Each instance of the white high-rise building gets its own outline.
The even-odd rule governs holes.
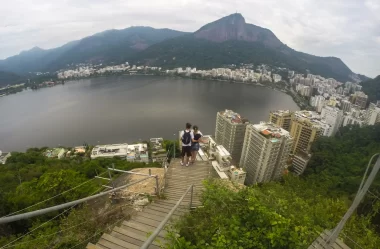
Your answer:
[[[273,74],[273,81],[276,83],[282,80],[282,77],[281,76],[277,74]]]
[[[356,91],[355,93],[351,95],[351,100],[352,98],[353,104],[354,104],[360,107],[361,109],[365,109],[368,100],[368,96],[364,93],[360,91]]]
[[[365,122],[361,119],[360,119],[353,117],[350,113],[349,115],[345,115],[343,121],[342,127],[343,125],[343,127],[349,125],[357,125],[362,126],[364,123]]]
[[[377,123],[380,123],[380,109],[376,104],[372,103],[371,102],[367,111],[366,110],[365,120],[365,124],[368,125],[373,125]]]
[[[347,113],[351,112],[352,104],[350,101],[346,100],[342,100],[341,103],[341,107],[343,111],[343,112]]]
[[[249,121],[238,114],[230,110],[225,110],[217,113],[216,121],[215,138],[216,143],[223,145],[225,149],[230,152],[233,162],[238,163],[240,159],[243,146],[246,127],[249,123]]]
[[[310,101],[310,105],[314,107],[317,112],[321,112],[323,107],[325,104],[325,98],[323,96],[319,95],[311,97]]]
[[[287,131],[272,123],[262,122],[260,124],[248,125],[246,130],[243,149],[240,161],[240,165],[247,173],[245,184],[248,185],[254,184],[262,182],[266,182],[280,178],[287,166],[287,161],[293,145],[293,139]]]
[[[332,127],[330,136],[334,136],[342,124],[344,116],[342,110],[340,110],[337,108],[329,106],[326,106],[322,108],[321,116],[326,122],[328,124]]]

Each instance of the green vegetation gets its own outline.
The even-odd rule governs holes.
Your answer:
[[[0,72],[0,88],[9,84],[11,84],[19,82],[21,78],[20,76],[11,72],[1,71]]]
[[[365,92],[368,96],[370,102],[375,102],[378,100],[380,100],[380,75],[374,79],[365,81],[361,83],[363,92]]]
[[[106,180],[91,180],[95,175],[105,173],[107,167],[113,164],[119,169],[130,170],[134,168],[151,167],[159,167],[159,164],[150,164],[130,162],[116,158],[91,160],[87,157],[77,155],[59,160],[45,157],[43,153],[47,148],[31,148],[25,153],[13,152],[6,164],[0,166],[0,217],[23,209],[57,195],[57,197],[22,211],[26,212],[48,207],[88,196],[98,192],[102,189],[101,184],[108,184]],[[88,205],[92,208],[80,204],[72,209],[67,209],[65,213],[57,219],[52,220],[31,234],[16,242],[15,249],[28,248],[69,248],[92,236],[92,242],[97,239],[103,229],[127,214],[112,206],[107,209],[103,210],[108,198],[105,197],[103,205],[97,207],[100,211],[92,207],[100,205],[98,201]],[[0,247],[51,219],[64,210],[26,220],[0,225]],[[84,244],[75,248],[83,248],[88,243]],[[76,226],[65,231],[65,228]],[[80,224],[86,221],[84,225]]]
[[[186,248],[190,249],[205,248],[215,248],[246,249],[250,248],[273,249],[288,249],[306,248],[326,229],[332,229],[339,221],[347,209],[346,199],[342,198],[328,198],[320,189],[301,179],[289,176],[281,183],[271,183],[248,188],[238,189],[221,181],[212,181],[205,184],[206,188],[203,194],[204,207],[200,208],[185,216],[176,226],[180,233],[180,238],[173,233],[169,235],[173,244],[167,248]],[[355,215],[347,224],[344,230],[345,234],[357,242],[364,248],[380,248],[380,237],[376,235],[373,226],[369,224],[369,218]],[[357,248],[348,239],[344,241],[352,248]]]
[[[171,158],[176,157],[174,158],[179,158],[181,154],[181,148],[178,140],[173,140],[175,141],[169,140],[164,140],[163,143],[163,149],[164,147],[166,151],[169,151],[168,157]],[[175,155],[174,154],[174,146],[175,148]],[[174,145],[175,143],[175,146]]]
[[[320,183],[320,185],[326,187],[331,196],[348,195],[355,195],[357,191],[370,158],[374,154],[380,152],[380,125],[361,127],[355,126],[348,126],[341,128],[336,137],[320,137],[312,147],[312,156],[305,173],[305,179]],[[380,177],[377,177],[371,189],[374,191],[380,187]]]
[[[351,126],[342,128],[335,137],[321,137],[313,146],[312,151],[313,155],[304,176],[300,177],[286,176],[281,182],[261,184],[256,186],[240,189],[215,181],[206,183],[206,189],[203,194],[203,201],[204,207],[193,211],[191,215],[187,215],[177,224],[177,228],[180,232],[180,237],[171,232],[172,248],[291,248],[306,248],[326,229],[330,230],[335,227],[350,205],[357,191],[370,158],[374,154],[380,152],[380,125],[363,127]],[[341,235],[345,243],[353,249],[358,248],[375,249],[380,248],[380,240],[379,229],[380,221],[379,210],[380,204],[378,200],[380,183],[380,177],[377,177],[371,189],[354,215],[350,218]],[[352,243],[351,238],[358,244]]]

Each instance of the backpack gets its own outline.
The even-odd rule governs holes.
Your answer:
[[[184,133],[182,137],[182,139],[181,139],[183,144],[187,144],[186,145],[191,143],[191,137],[190,132],[188,132],[184,131]]]

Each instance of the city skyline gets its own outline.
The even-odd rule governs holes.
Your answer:
[[[168,28],[191,32],[203,25],[231,13],[231,9],[242,13],[245,17],[247,22],[272,30],[281,41],[294,49],[321,56],[335,56],[341,58],[354,72],[361,73],[374,77],[380,73],[380,67],[376,61],[380,54],[378,30],[380,19],[374,14],[380,7],[376,1],[367,1],[359,2],[351,0],[343,3],[332,1],[316,8],[317,3],[310,1],[273,1],[266,3],[258,1],[251,2],[245,1],[234,2],[226,1],[217,4],[213,1],[198,5],[196,1],[184,1],[180,3],[165,3],[161,1],[137,3],[126,3],[114,0],[112,4],[100,1],[69,1],[53,4],[41,0],[33,3],[25,3],[13,2],[5,4],[0,12],[4,19],[4,23],[0,28],[0,33],[3,38],[0,42],[2,49],[0,56],[3,59],[36,46],[46,49],[56,47],[72,40],[76,40],[95,33],[114,28],[118,29],[142,25],[157,28]],[[21,18],[13,13],[17,3],[18,15],[26,18]],[[215,11],[209,12],[211,6]],[[198,13],[195,21],[194,13]]]

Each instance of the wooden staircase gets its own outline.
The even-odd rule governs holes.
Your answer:
[[[142,211],[131,217],[131,219],[123,222],[120,226],[115,227],[110,234],[104,233],[96,245],[89,243],[86,249],[138,249],[155,229],[175,205],[185,192],[190,185],[194,184],[192,204],[192,209],[201,205],[200,195],[203,187],[202,181],[210,177],[212,167],[210,163],[202,161],[198,161],[189,167],[181,166],[179,160],[175,160],[170,164],[166,177],[166,185],[163,199],[156,200],[147,206]],[[191,196],[189,192],[169,222],[172,222],[189,210]],[[156,249],[161,248],[165,243],[165,239],[166,231],[162,230],[157,238],[149,248]]]

